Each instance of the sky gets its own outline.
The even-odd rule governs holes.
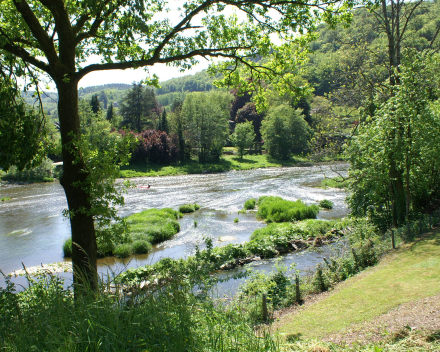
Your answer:
[[[144,71],[143,69],[136,69],[101,71],[89,73],[79,83],[79,88],[82,88],[113,83],[121,83],[130,84],[134,82],[138,82],[143,79],[147,78],[150,73],[151,77],[154,73],[159,77],[159,81],[165,81],[177,77],[193,74],[207,68],[208,68],[209,62],[201,58],[201,62],[190,70],[182,72],[181,73],[179,68],[166,66],[165,64],[157,64],[150,68],[149,69],[149,73]]]

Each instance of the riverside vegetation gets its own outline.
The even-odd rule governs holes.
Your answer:
[[[313,219],[294,223],[270,224],[271,234],[256,233],[253,240],[257,237],[272,238],[276,232],[275,225],[279,225],[278,233],[285,233],[284,227],[291,226],[300,237],[320,235],[329,229],[343,228],[346,239],[354,250],[348,251],[340,257],[328,258],[324,267],[318,268],[317,272],[300,279],[300,297],[297,296],[295,270],[290,276],[285,267],[278,265],[277,270],[270,274],[256,273],[252,274],[237,296],[227,305],[212,298],[208,291],[218,282],[211,274],[215,266],[210,264],[224,261],[226,255],[232,258],[231,246],[213,249],[208,240],[208,248],[185,260],[163,259],[154,265],[128,271],[101,283],[98,292],[75,301],[69,289],[63,288],[62,280],[50,274],[41,275],[37,281],[29,277],[29,289],[17,293],[13,283],[6,278],[7,287],[0,289],[0,345],[11,351],[27,350],[30,345],[35,349],[50,351],[75,351],[96,350],[117,351],[130,349],[136,351],[181,351],[190,349],[196,351],[308,351],[317,345],[337,351],[374,350],[381,347],[377,345],[350,347],[304,339],[287,341],[272,334],[264,324],[260,325],[263,317],[261,302],[263,294],[267,297],[269,312],[307,298],[308,294],[329,290],[342,280],[348,279],[366,267],[376,264],[381,256],[391,248],[389,234],[383,234],[367,220],[350,220],[327,222]],[[412,342],[404,338],[390,343],[384,346],[404,346]],[[434,347],[439,345],[434,338],[428,344]],[[407,266],[409,276],[413,267],[409,262]],[[141,284],[148,278],[150,282],[141,288]],[[428,253],[420,247],[419,253]],[[433,260],[425,255],[425,261]]]
[[[101,257],[112,256],[116,256],[120,258],[124,258],[134,254],[144,254],[149,252],[153,245],[169,239],[180,231],[180,225],[177,220],[185,213],[192,212],[201,208],[196,204],[181,205],[178,212],[170,208],[156,209],[148,209],[138,213],[126,217],[122,223],[115,224],[99,230],[97,238],[98,252]],[[64,257],[70,257],[72,252],[72,241],[70,237],[65,242],[63,246]]]

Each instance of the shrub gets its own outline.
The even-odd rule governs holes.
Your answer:
[[[268,222],[286,222],[316,218],[316,216],[319,211],[319,207],[315,205],[308,206],[300,200],[294,201],[283,200],[281,197],[266,196],[260,198],[258,202],[258,211],[257,215]]]
[[[191,213],[195,211],[200,209],[200,206],[198,204],[194,203],[195,204],[185,204],[180,206],[179,208],[179,212],[184,214],[187,213]]]
[[[250,210],[255,209],[256,204],[256,200],[254,198],[246,200],[244,207],[246,210]]]
[[[152,246],[148,241],[143,240],[139,240],[137,241],[136,241],[132,244],[131,249],[134,254],[145,254],[149,252],[151,250]]]
[[[320,206],[321,207],[325,209],[332,209],[334,205],[335,204],[331,201],[326,199],[322,199],[324,200],[321,200],[319,204]]]
[[[123,244],[117,245],[114,251],[114,255],[120,258],[125,258],[130,256],[131,254],[131,248],[130,244],[127,243]]]
[[[62,248],[64,257],[71,257],[72,255],[72,238],[70,237],[67,239],[66,239],[64,243]]]
[[[19,171],[16,166],[12,166],[8,171],[1,179],[12,181],[39,182],[52,182],[54,174],[53,169],[53,161],[47,158],[42,161],[40,165],[32,169]]]

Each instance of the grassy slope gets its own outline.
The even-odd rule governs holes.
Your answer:
[[[281,335],[300,335],[305,338],[320,338],[348,327],[352,324],[368,321],[391,310],[401,304],[432,296],[440,293],[440,233],[438,229],[434,234],[415,243],[407,245],[384,258],[378,266],[371,268],[339,285],[329,296],[299,313],[282,317],[279,325]]]
[[[270,167],[294,166],[301,162],[305,162],[306,158],[296,156],[289,160],[283,161],[279,160],[275,160],[266,155],[246,155],[241,159],[235,155],[223,155],[218,163],[208,163],[200,164],[195,161],[188,162],[178,165],[169,166],[153,165],[130,165],[122,168],[120,173],[122,178],[137,177],[143,177],[166,176],[184,174],[190,174],[206,172],[217,172],[233,170],[245,170]]]

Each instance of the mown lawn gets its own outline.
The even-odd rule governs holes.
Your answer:
[[[297,313],[282,317],[278,325],[281,336],[299,336],[303,338],[322,338],[328,334],[340,331],[351,325],[368,321],[385,313],[401,304],[440,294],[440,231],[438,230],[428,236],[411,244],[405,245],[400,249],[384,258],[379,264],[342,283],[326,298]]]

